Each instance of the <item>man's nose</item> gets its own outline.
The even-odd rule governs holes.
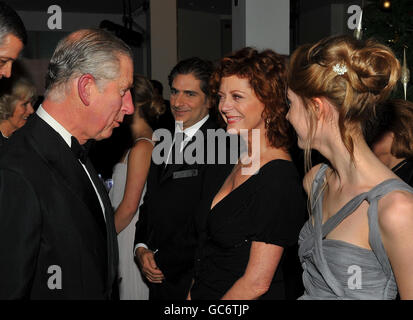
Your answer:
[[[11,62],[7,62],[1,69],[0,72],[1,76],[3,76],[7,78],[9,78],[11,75],[12,68],[12,64]]]
[[[134,110],[134,106],[130,90],[129,89],[123,98],[121,110],[122,111],[126,114],[128,115],[133,114]]]
[[[174,99],[172,105],[173,105],[178,107],[183,105],[184,104],[184,100],[183,95],[182,93],[176,93],[174,97]]]

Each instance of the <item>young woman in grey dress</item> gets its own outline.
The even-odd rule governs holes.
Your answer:
[[[307,172],[303,183],[309,197],[310,218],[301,231],[299,239],[299,256],[304,270],[303,279],[305,291],[301,299],[394,299],[398,288],[401,299],[413,299],[413,189],[401,180],[375,156],[368,146],[362,134],[362,122],[374,115],[376,105],[386,99],[398,81],[400,70],[400,64],[390,49],[372,40],[361,41],[345,36],[337,36],[321,40],[315,44],[302,46],[294,52],[290,60],[288,97],[290,108],[287,117],[297,132],[298,144],[304,151],[308,160],[311,148],[318,150],[330,163],[315,166]]]
[[[150,165],[153,146],[152,136],[153,132],[151,125],[165,109],[163,99],[156,94],[149,80],[137,74],[134,78],[134,84],[131,91],[134,103],[135,110],[130,128],[135,143],[126,153],[121,161],[114,166],[112,178],[113,186],[108,194],[115,209],[115,226],[118,233],[119,259],[119,294],[121,300],[148,300],[149,291],[147,286],[142,279],[138,266],[134,261],[133,252],[133,245],[135,233],[135,225],[139,218],[138,208],[142,201],[146,188],[146,180]]]

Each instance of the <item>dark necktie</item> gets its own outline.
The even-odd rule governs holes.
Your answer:
[[[73,136],[71,138],[71,149],[77,159],[79,159],[83,164],[87,164],[86,163],[88,156],[89,151],[94,142],[94,140],[92,139],[88,140],[84,145],[80,145],[77,139]]]
[[[167,164],[167,165],[174,164],[181,164],[183,161],[183,149],[184,141],[187,135],[183,132],[176,132],[174,136],[174,140]]]

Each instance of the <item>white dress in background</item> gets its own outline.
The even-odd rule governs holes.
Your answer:
[[[133,252],[133,248],[135,233],[135,225],[139,217],[139,207],[142,203],[146,189],[146,182],[142,192],[142,193],[138,209],[130,223],[127,227],[118,234],[119,258],[119,278],[122,279],[119,286],[119,290],[120,300],[148,300],[149,294],[149,290],[142,278],[139,268],[134,260]],[[114,166],[113,175],[112,174],[113,185],[109,192],[109,196],[113,207],[116,210],[123,198],[127,176],[127,163],[130,150],[129,149],[123,163],[118,163]],[[150,139],[144,138],[140,138],[135,141],[142,139],[148,140],[153,143]]]

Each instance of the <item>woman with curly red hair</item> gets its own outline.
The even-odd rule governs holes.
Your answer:
[[[227,132],[241,135],[248,147],[248,152],[224,174],[216,172],[210,175],[212,188],[201,204],[204,220],[197,225],[201,238],[201,244],[197,254],[194,284],[190,292],[189,299],[227,299],[234,300],[263,298],[272,299],[285,299],[285,291],[283,275],[280,267],[284,249],[297,241],[298,233],[302,225],[305,203],[298,173],[292,161],[288,150],[291,140],[289,122],[285,119],[288,109],[284,98],[286,90],[286,70],[284,57],[270,50],[260,52],[251,48],[245,48],[221,60],[211,79],[211,90],[218,98],[218,109],[227,126]],[[250,161],[247,165],[244,161],[247,157]],[[259,139],[254,138],[255,133]]]

